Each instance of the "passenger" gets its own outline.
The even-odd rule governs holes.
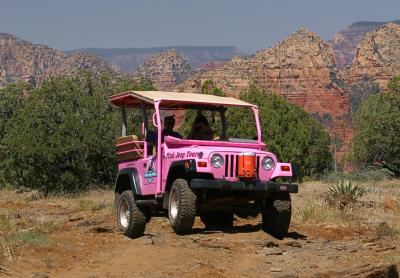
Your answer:
[[[207,140],[209,141],[214,139],[214,131],[209,124],[205,124],[201,129],[199,132],[198,137],[199,140]]]
[[[168,116],[164,118],[164,128],[162,131],[162,142],[164,142],[164,136],[171,136],[182,139],[182,135],[177,132],[173,130],[175,123],[174,115],[170,116]],[[154,157],[156,155],[157,141],[158,143],[157,136],[157,131],[152,131],[148,130],[146,135],[146,139],[145,139],[148,143],[148,153],[150,153],[150,150]]]
[[[155,155],[156,151],[157,139],[157,135],[156,131],[148,130],[146,134],[146,138],[145,139],[147,142],[148,150],[147,148],[148,154],[152,154]]]
[[[171,115],[173,116],[168,116],[164,118],[164,128],[162,132],[162,143],[164,140],[164,136],[170,136],[182,139],[182,135],[177,132],[176,132],[173,130],[175,125],[175,118],[174,120],[175,115]]]
[[[193,123],[192,129],[187,138],[187,139],[198,140],[213,140],[214,131],[213,131],[206,118],[206,117],[199,113]]]

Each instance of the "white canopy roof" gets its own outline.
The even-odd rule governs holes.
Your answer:
[[[140,107],[142,102],[153,105],[156,102],[160,102],[160,108],[175,109],[183,108],[188,105],[211,106],[240,106],[255,107],[255,105],[230,97],[223,97],[211,95],[190,93],[167,92],[159,91],[130,91],[118,94],[110,96],[110,100],[114,105],[119,106]]]

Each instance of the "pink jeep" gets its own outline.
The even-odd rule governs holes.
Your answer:
[[[289,182],[295,174],[291,163],[279,163],[275,155],[265,150],[266,145],[262,141],[257,106],[231,97],[221,97],[209,95],[152,91],[129,91],[109,97],[112,104],[121,108],[122,136],[117,141],[118,174],[115,186],[115,205],[118,222],[118,226],[126,236],[133,238],[141,236],[144,232],[146,223],[152,215],[168,213],[170,223],[175,233],[185,233],[191,230],[197,214],[207,228],[228,228],[233,226],[234,213],[239,217],[257,216],[261,212],[263,229],[277,238],[283,238],[287,233],[291,219],[291,204],[290,193],[298,193],[298,185]],[[184,139],[172,136],[164,136],[160,114],[168,112],[191,109],[217,115],[221,124],[219,137],[212,140]],[[256,139],[231,138],[227,135],[228,125],[225,115],[226,110],[232,107],[246,109],[254,115],[254,127]],[[141,136],[127,135],[126,108],[137,108],[141,110]],[[148,124],[148,117],[153,126]]]

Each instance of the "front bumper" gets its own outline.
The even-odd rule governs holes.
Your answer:
[[[252,191],[271,192],[279,192],[298,193],[298,185],[289,183],[288,184],[284,183],[262,182],[249,182],[251,183],[240,181],[235,181],[235,182],[223,180],[216,180],[196,179],[192,179],[190,184],[192,189],[205,189],[228,190],[234,190],[250,192]]]

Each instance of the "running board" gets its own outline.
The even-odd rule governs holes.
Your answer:
[[[157,203],[155,199],[149,199],[147,200],[137,200],[135,201],[136,205],[157,205]]]

